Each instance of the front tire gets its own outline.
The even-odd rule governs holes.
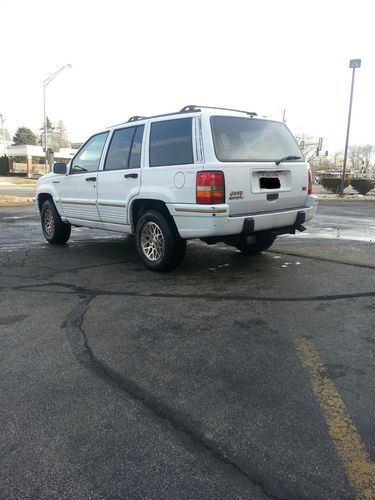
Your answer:
[[[46,240],[51,244],[62,244],[66,243],[69,239],[71,232],[71,228],[70,224],[66,224],[62,221],[58,212],[52,200],[46,200],[43,204],[41,210],[41,221],[43,233]]]
[[[146,268],[158,272],[166,272],[176,268],[181,264],[184,258],[186,250],[186,241],[179,236],[176,229],[168,221],[164,215],[157,211],[150,210],[141,216],[136,226],[136,242],[138,251],[141,259]]]
[[[235,245],[236,248],[246,255],[256,255],[268,249],[273,243],[275,239],[275,235],[270,232],[260,232],[255,234],[255,240],[248,243],[246,235],[241,235],[237,241]]]

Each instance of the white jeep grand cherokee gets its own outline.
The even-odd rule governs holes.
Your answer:
[[[144,118],[137,116],[92,136],[81,148],[68,165],[56,163],[52,172],[38,180],[36,201],[39,209],[44,236],[50,244],[64,244],[69,238],[72,226],[81,226],[135,234],[138,251],[145,266],[153,271],[167,271],[177,267],[184,259],[187,239],[199,238],[210,244],[222,241],[250,255],[263,251],[271,246],[277,235],[305,230],[303,223],[313,217],[318,202],[312,194],[311,173],[295,140],[284,123],[257,117],[256,113],[199,106],[186,106],[180,112]]]

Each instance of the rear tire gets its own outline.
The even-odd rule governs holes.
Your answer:
[[[52,200],[46,200],[43,204],[41,210],[41,221],[43,233],[46,240],[51,244],[62,244],[66,243],[69,239],[71,232],[71,228],[70,224],[67,224],[62,221]]]
[[[268,249],[273,243],[276,237],[270,232],[260,232],[253,235],[256,237],[255,242],[247,243],[247,235],[241,235],[237,241],[235,245],[236,248],[246,255],[256,255]]]
[[[146,268],[158,272],[166,272],[176,268],[181,264],[184,258],[186,250],[186,241],[181,238],[174,227],[169,222],[164,215],[154,210],[150,210],[141,216],[137,223],[135,232],[137,248],[141,259]]]

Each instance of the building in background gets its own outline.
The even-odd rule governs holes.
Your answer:
[[[7,148],[11,146],[12,142],[12,139],[7,129],[0,127],[0,157],[3,156],[7,155]],[[4,130],[4,134],[3,136],[3,132]]]
[[[44,175],[45,173],[45,153],[43,150],[42,146],[28,145],[19,145],[15,146],[11,146],[7,147],[7,155],[9,158],[9,174],[27,175],[29,177]],[[54,153],[54,160],[57,162],[63,162],[68,163],[73,157],[77,151],[77,149],[71,148],[61,148],[59,151]]]

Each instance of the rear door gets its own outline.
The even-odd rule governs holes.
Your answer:
[[[250,117],[213,116],[210,120],[216,158],[220,163],[218,167],[225,175],[226,200],[229,205],[231,215],[237,215],[281,210],[300,207],[304,205],[307,196],[308,182],[308,166],[294,138],[287,127],[283,123]],[[277,164],[282,158],[290,158]]]
[[[139,192],[141,180],[141,160],[142,142],[144,130],[144,125],[139,125],[115,130],[112,135],[106,156],[104,167],[98,174],[97,199],[98,208],[101,219],[103,223],[128,225],[127,214],[128,201]]]

